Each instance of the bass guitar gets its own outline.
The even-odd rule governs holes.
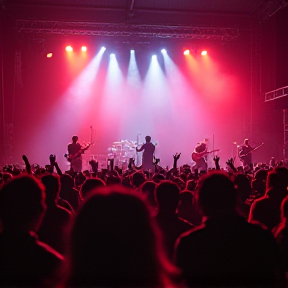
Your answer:
[[[198,161],[206,155],[210,153],[216,152],[220,150],[221,149],[215,149],[217,150],[208,151],[198,152],[200,153],[196,152],[193,152],[191,156],[193,161],[197,162]]]
[[[240,161],[243,161],[244,158],[253,152],[258,149],[265,144],[263,143],[265,142],[262,143],[256,147],[252,149],[252,150],[245,154],[242,154],[240,150],[239,154]]]
[[[92,142],[93,143],[88,143],[85,147],[80,149],[79,151],[72,155],[73,154],[64,154],[64,157],[68,160],[66,161],[71,162],[73,161],[79,157],[94,143]]]

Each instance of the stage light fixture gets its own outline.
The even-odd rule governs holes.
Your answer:
[[[185,55],[189,55],[190,53],[190,51],[188,49],[184,51],[183,54]]]
[[[86,52],[87,51],[87,47],[86,46],[82,46],[81,49],[82,52]]]
[[[202,56],[204,56],[208,54],[209,53],[205,50],[204,49],[201,53]]]
[[[133,54],[135,53],[135,50],[130,50],[130,53]]]
[[[66,46],[66,51],[68,52],[72,52],[73,50],[72,46]]]
[[[115,58],[116,57],[114,53],[112,53],[111,55],[110,53],[110,58]]]
[[[152,60],[156,60],[157,59],[157,55],[152,55]]]
[[[166,49],[162,49],[161,52],[162,54],[166,54],[167,53]]]
[[[105,51],[106,49],[106,47],[102,46],[101,49],[101,51]]]
[[[53,54],[53,53],[50,52],[46,54],[47,59],[48,58],[52,58]]]

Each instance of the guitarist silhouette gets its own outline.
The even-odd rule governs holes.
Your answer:
[[[68,154],[66,154],[64,155],[70,163],[71,165],[71,170],[72,170],[77,173],[81,172],[82,170],[82,157],[81,155],[90,147],[91,143],[83,147],[78,141],[78,136],[73,136],[72,139],[72,143],[69,143],[68,146]]]
[[[195,172],[195,170],[202,171],[207,171],[208,166],[207,164],[207,160],[206,158],[207,154],[219,151],[219,149],[210,151],[208,151],[207,142],[208,139],[204,139],[202,142],[198,143],[197,144],[192,153],[191,157],[194,162],[194,164],[192,167],[192,171]]]
[[[265,144],[263,143],[258,146],[254,148],[250,146],[249,141],[249,139],[245,139],[243,145],[240,146],[238,152],[239,157],[241,162],[242,162],[244,167],[249,166],[251,170],[253,169],[252,158],[252,152],[256,150],[261,147],[261,146]]]
[[[207,163],[204,157],[208,152],[207,151],[207,146],[206,141],[202,141],[202,142],[197,144],[192,154],[192,159],[195,163],[192,167],[192,172],[195,172],[195,170],[202,171],[207,171]]]

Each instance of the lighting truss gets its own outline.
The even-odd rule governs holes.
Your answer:
[[[258,16],[260,20],[260,23],[264,21],[269,19],[279,11],[284,8],[288,6],[288,0],[270,0],[265,3],[260,11],[258,11]]]
[[[46,21],[40,20],[16,20],[16,29],[17,33],[52,34],[75,35],[102,36],[114,37],[112,36],[125,37],[133,36],[140,37],[176,38],[189,39],[209,39],[231,41],[236,40],[240,34],[238,29],[234,28],[212,27],[179,26],[163,25],[128,24],[116,23],[103,23],[81,22]]]
[[[284,86],[286,87],[279,88],[275,90],[265,93],[265,102],[272,101],[283,97],[287,97],[288,95],[288,86]]]

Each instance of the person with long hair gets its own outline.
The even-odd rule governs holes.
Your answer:
[[[68,265],[68,271],[65,287],[171,287],[172,283],[169,276],[177,274],[177,270],[166,258],[160,244],[161,239],[156,227],[150,215],[149,209],[144,201],[133,191],[121,186],[113,186],[109,187],[103,187],[95,189],[85,200],[75,219],[71,232],[71,241]]]

